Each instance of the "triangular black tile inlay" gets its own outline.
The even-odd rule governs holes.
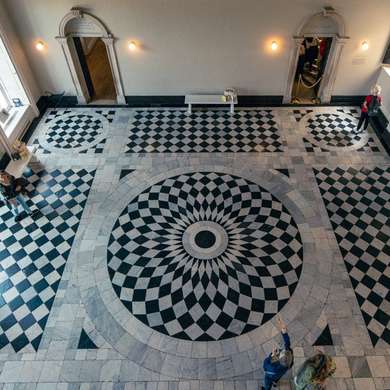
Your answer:
[[[328,325],[326,325],[326,326],[320,335],[317,339],[313,346],[325,346],[334,345],[333,342],[332,336]]]
[[[81,332],[79,341],[77,349],[96,349],[98,348],[94,342],[93,342],[85,331],[86,330],[82,329]]]
[[[119,178],[120,180],[124,177],[128,175],[134,171],[134,169],[122,169],[120,173],[120,178]]]
[[[287,169],[276,169],[276,171],[277,171],[288,177],[290,177],[289,170]]]

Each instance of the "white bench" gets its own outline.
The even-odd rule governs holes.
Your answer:
[[[190,95],[186,95],[185,98],[185,104],[188,104],[188,113],[192,113],[192,105],[195,104],[213,105],[214,104],[229,105],[230,107],[230,113],[234,113],[234,107],[237,103],[237,96],[235,96],[233,100],[224,101],[224,95],[210,95],[202,94],[204,95],[198,94],[192,94]]]
[[[7,166],[5,170],[8,174],[12,175],[15,178],[20,178],[22,175],[25,169],[29,163],[35,152],[38,146],[34,145],[32,146],[27,146],[27,148],[29,152],[23,159],[17,160],[11,160]]]

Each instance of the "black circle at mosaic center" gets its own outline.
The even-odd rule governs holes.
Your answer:
[[[196,235],[194,239],[195,243],[201,248],[208,248],[212,247],[215,243],[216,239],[215,235],[211,232],[207,230],[203,230],[196,234]]]
[[[290,299],[298,283],[302,268],[303,253],[301,237],[297,225],[288,210],[275,196],[257,184],[243,178],[228,174],[211,172],[192,172],[165,179],[143,191],[126,206],[115,223],[109,239],[107,254],[107,262],[110,279],[115,292],[121,301],[132,314],[150,328],[175,338],[197,341],[223,340],[244,334],[260,326],[277,314]],[[196,251],[188,250],[192,236],[197,247]],[[187,234],[189,241],[184,240]]]

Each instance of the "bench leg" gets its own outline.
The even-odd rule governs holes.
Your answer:
[[[232,102],[230,105],[230,113],[233,114],[234,112],[234,105]]]
[[[192,112],[192,105],[190,102],[188,105],[188,111],[187,111],[190,115]]]

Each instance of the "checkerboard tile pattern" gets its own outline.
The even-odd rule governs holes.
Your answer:
[[[355,108],[341,108],[337,109],[337,111],[342,113],[354,116],[355,118],[359,118],[360,116],[360,110]]]
[[[307,109],[296,109],[298,110],[293,110],[293,114],[297,122],[298,122],[306,115],[313,112],[313,110]]]
[[[47,123],[66,114],[68,114],[72,112],[72,110],[70,109],[50,109],[46,114],[44,122]]]
[[[297,285],[302,268],[303,248],[297,225],[283,204],[270,193],[258,185],[242,178],[213,172],[195,172],[166,179],[145,190],[124,209],[113,228],[108,245],[108,270],[114,290],[127,309],[142,322],[157,331],[179,339],[205,341],[228,339],[250,331],[271,319],[289,300]],[[191,232],[195,230],[195,243],[191,241]],[[207,239],[197,241],[201,235]]]
[[[104,148],[107,142],[107,138],[103,138],[99,143],[94,145],[90,148],[80,151],[81,154],[99,154],[104,152]]]
[[[357,142],[361,140],[361,134],[353,133],[358,123],[350,118],[343,115],[323,113],[324,114],[318,114],[308,120],[307,127],[308,131],[316,142],[324,143],[330,146],[343,147],[353,146]]]
[[[75,115],[55,119],[50,125],[50,130],[47,132],[46,137],[47,142],[60,149],[69,149],[81,147],[94,141],[98,135],[100,135],[102,127],[102,121],[84,113],[73,114]]]
[[[306,152],[311,153],[327,153],[330,151],[329,150],[325,148],[315,144],[311,142],[307,139],[303,137],[303,140]],[[369,137],[368,140],[367,144],[360,148],[355,151],[360,152],[372,153],[381,152],[381,151],[373,137]]]
[[[365,322],[374,347],[380,339],[390,343],[389,320],[388,304],[390,296],[389,290],[390,280],[388,275],[390,256],[390,167],[386,168],[362,169],[358,170],[351,168],[345,169],[339,167],[335,169],[324,168],[320,170],[315,169],[314,173],[331,222]]]
[[[260,110],[256,111],[240,111],[230,114],[225,111],[199,111],[189,114],[184,111],[137,111],[130,123],[130,134],[126,149],[126,153],[143,153],[196,152],[283,152],[283,145],[273,113],[269,110]]]
[[[116,110],[106,109],[98,109],[94,111],[96,113],[103,116],[107,119],[109,123],[112,123],[114,119],[116,114]]]
[[[46,116],[44,122],[47,123],[51,121],[56,118],[63,116],[63,115],[71,113],[72,111],[71,109],[55,108],[49,110],[46,114]],[[116,110],[108,109],[93,109],[88,112],[94,112],[103,116],[104,116],[111,124],[114,119],[116,112]],[[77,112],[74,109],[73,112]]]
[[[45,139],[48,144],[60,149],[69,150],[80,147],[86,147],[78,153],[87,154],[96,154],[103,153],[107,138],[102,138],[98,143],[88,147],[90,143],[94,142],[96,138],[100,136],[103,126],[102,122],[96,117],[89,115],[89,112],[101,115],[110,122],[113,120],[116,112],[115,110],[104,110],[78,111],[67,109],[51,109],[46,115],[44,122],[48,123],[49,129]],[[48,154],[53,153],[46,147],[41,145],[38,137],[32,143],[37,146],[37,153]]]
[[[6,205],[0,207],[0,289],[2,293],[0,301],[0,349],[10,344],[16,352],[28,349],[38,350],[40,342],[73,241],[75,236],[94,176],[94,171],[68,169],[63,171],[55,170],[48,172],[44,170],[32,171],[26,176],[30,183],[28,187],[28,203],[31,208],[40,210],[31,217],[27,217],[19,223],[14,221],[13,215]]]
[[[85,149],[79,152],[81,154],[86,154],[91,155],[96,154],[100,154],[104,152],[104,148],[106,144],[107,140],[106,138],[103,138],[99,143],[92,146],[91,148]],[[52,152],[48,150],[41,146],[38,139],[34,139],[33,145],[37,145],[37,153],[47,154],[51,154]]]

